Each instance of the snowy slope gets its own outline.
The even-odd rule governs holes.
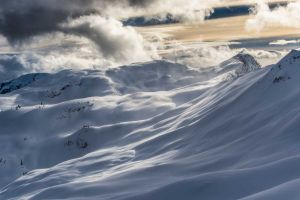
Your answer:
[[[298,134],[299,125],[300,91],[298,85],[300,78],[300,51],[293,51],[277,64],[263,68],[251,57],[241,54],[223,63],[216,69],[205,73],[182,65],[161,61],[133,65],[101,71],[73,71],[67,70],[54,74],[30,74],[1,84],[0,109],[0,146],[2,147],[0,157],[0,199],[127,199],[211,199],[216,200],[247,199],[299,199],[300,173],[300,138]]]

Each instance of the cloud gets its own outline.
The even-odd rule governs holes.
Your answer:
[[[158,0],[42,0],[2,0],[0,10],[0,32],[11,42],[19,41],[35,35],[47,33],[53,31],[59,31],[59,24],[71,19],[75,19],[82,16],[93,15],[97,14],[102,16],[119,19],[137,15],[165,15],[169,13],[182,20],[203,20],[205,16],[211,12],[211,5],[219,0],[212,0],[208,1],[200,0],[191,0],[187,1],[183,0],[166,0],[162,1]]]
[[[299,44],[300,42],[300,40],[275,40],[277,41],[270,42],[269,45],[281,45],[284,46],[282,45],[295,44]]]
[[[103,57],[117,62],[125,62],[134,61],[149,60],[150,56],[149,51],[144,50],[147,48],[151,49],[149,44],[131,27],[124,27],[121,22],[111,18],[107,18],[97,15],[81,16],[75,20],[71,20],[66,23],[61,25],[59,29],[63,32],[67,34],[71,34],[87,38],[94,42],[98,48]],[[157,56],[157,55],[153,52],[150,57]]]
[[[104,70],[108,68],[120,66],[127,63],[126,62],[117,62],[110,59],[106,59],[98,53],[98,47],[85,38],[81,39],[76,36],[67,36],[61,33],[54,35],[50,34],[46,36],[37,36],[32,39],[32,43],[26,49],[30,48],[30,51],[20,49],[20,53],[8,54],[0,54],[0,82],[11,79],[23,74],[37,72],[56,72],[64,69],[83,70],[88,70],[93,69],[100,70]],[[161,50],[165,51],[164,58],[169,60],[202,70],[212,69],[222,62],[232,57],[242,51],[253,55],[263,66],[275,63],[284,55],[289,51],[272,51],[252,49],[231,49],[225,42],[222,46],[219,42],[214,45],[210,43],[206,43],[196,44],[191,46],[178,43],[169,49],[163,50],[163,46]],[[134,60],[127,61],[128,64],[132,62],[138,61],[136,57],[132,56]],[[57,40],[55,43],[52,42],[53,38]]]
[[[206,70],[208,68],[213,67],[213,68],[217,66],[221,63],[242,52],[252,55],[256,60],[264,66],[276,63],[278,60],[288,53],[288,50],[277,50],[279,51],[271,50],[270,51],[266,50],[255,49],[243,48],[231,49],[226,43],[222,43],[216,42],[212,43],[208,42],[208,43],[203,42],[203,43],[188,47],[179,43],[175,46],[170,49],[164,54],[164,58],[179,63],[193,67],[198,69],[202,69]]]
[[[293,3],[288,3],[287,6],[280,6],[272,10],[269,8],[268,4],[263,2],[264,1],[258,1],[256,6],[254,7],[252,11],[253,17],[246,22],[246,30],[251,31],[260,31],[266,27],[271,26],[276,26],[289,27],[296,28],[300,27],[300,1],[292,2]]]
[[[24,68],[22,64],[20,63],[18,58],[17,55],[0,55],[0,82],[14,78],[16,76],[21,74],[24,73]]]
[[[69,35],[74,35],[80,38],[86,38],[94,43],[103,59],[118,63],[124,63],[147,60],[157,56],[153,47],[148,43],[132,28],[123,26],[118,20],[138,15],[148,16],[153,15],[163,17],[169,14],[182,21],[195,21],[199,22],[204,20],[205,16],[212,12],[211,5],[220,0],[188,0],[181,0],[80,0],[2,0],[0,10],[0,32],[13,46],[17,47],[29,41],[36,36],[54,34],[60,32]]]
[[[205,68],[215,66],[219,64],[225,60],[228,59],[238,53],[238,51],[230,49],[228,45],[220,46],[211,46],[208,44],[203,43],[194,47],[190,48],[188,48],[185,46],[178,43],[176,47],[172,47],[172,48],[164,57],[175,62],[197,68]]]

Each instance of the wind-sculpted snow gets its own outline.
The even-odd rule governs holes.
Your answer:
[[[204,73],[178,64],[161,61],[127,66],[101,71],[64,71],[54,74],[45,74],[31,82],[0,96],[0,144],[1,148],[0,163],[0,199],[116,199],[121,200],[146,199],[196,199],[214,200],[251,199],[298,199],[299,195],[300,162],[299,125],[300,91],[298,85],[300,78],[300,53],[294,50],[276,65],[260,68],[257,62],[246,56],[237,56],[238,62],[230,60],[216,69],[209,69]],[[233,72],[237,75],[227,79],[223,79]],[[232,71],[242,69],[243,74]],[[11,82],[22,81],[21,77]]]

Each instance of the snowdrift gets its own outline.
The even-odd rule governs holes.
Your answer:
[[[29,74],[0,84],[0,144],[1,148],[0,161],[0,199],[113,199],[117,200],[150,199],[187,199],[224,200],[241,199],[245,200],[272,199],[299,199],[300,173],[300,145],[299,128],[300,90],[298,86],[300,78],[300,51],[293,51],[277,64],[262,68],[250,55],[240,54],[212,69],[205,72],[165,61],[158,61],[121,67],[102,71],[89,70],[81,71],[66,70],[55,74]]]

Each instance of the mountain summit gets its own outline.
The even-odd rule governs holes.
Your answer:
[[[257,62],[255,58],[249,54],[244,53],[240,53],[229,59],[221,63],[217,71],[219,74],[223,74],[227,73],[228,74],[228,78],[237,77],[241,76],[250,72],[261,68],[261,65]]]

